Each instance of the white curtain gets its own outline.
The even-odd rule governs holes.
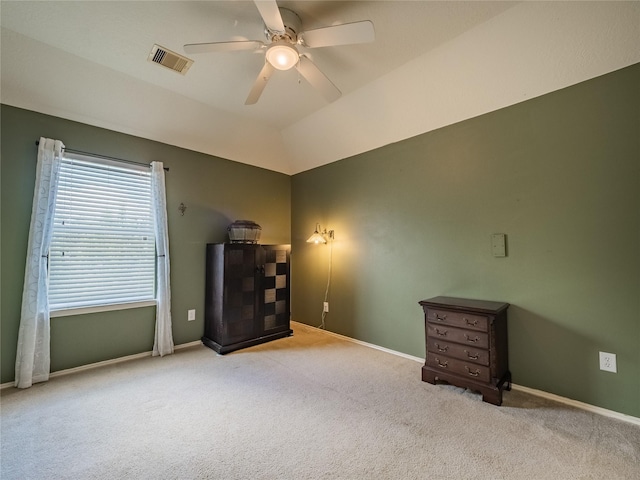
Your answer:
[[[64,149],[63,143],[58,140],[40,138],[38,152],[35,184],[26,260],[25,274],[15,368],[15,386],[19,388],[28,388],[34,383],[48,381],[50,366],[50,323],[48,293],[48,255],[52,232],[61,157]]]
[[[155,337],[153,351],[153,356],[172,354],[174,350],[174,345],[172,335],[171,312],[170,273],[169,245],[166,206],[165,174],[162,162],[152,162],[151,178],[152,198],[152,206],[154,217],[156,244],[157,263],[156,316]]]

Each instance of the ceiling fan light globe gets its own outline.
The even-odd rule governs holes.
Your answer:
[[[275,68],[281,70],[287,70],[295,66],[298,62],[299,54],[295,46],[283,41],[281,42],[277,42],[268,47],[266,54],[267,61]]]

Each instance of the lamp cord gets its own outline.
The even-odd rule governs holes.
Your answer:
[[[318,328],[322,329],[326,329],[325,322],[325,318],[327,313],[324,308],[324,303],[327,302],[330,285],[331,280],[332,262],[333,237],[331,234],[329,241],[330,252],[329,257],[329,263],[327,283],[325,293],[322,312],[321,319],[321,323]]]

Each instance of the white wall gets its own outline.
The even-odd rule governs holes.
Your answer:
[[[284,130],[282,136],[291,156],[295,159],[296,173],[389,144],[545,94],[618,69],[640,62],[640,2],[524,2],[347,96]]]

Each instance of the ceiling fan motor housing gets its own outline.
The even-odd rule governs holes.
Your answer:
[[[268,40],[272,42],[275,42],[279,40],[284,40],[295,45],[298,40],[298,35],[301,31],[301,18],[294,12],[285,8],[279,8],[279,9],[285,29],[284,34],[271,31],[265,26],[265,35]]]

